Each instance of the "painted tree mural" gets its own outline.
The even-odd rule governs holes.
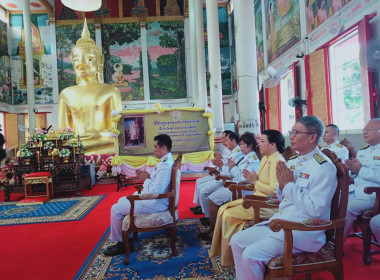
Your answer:
[[[150,88],[151,99],[161,99],[184,98],[186,97],[186,79],[185,56],[184,31],[184,26],[182,21],[169,21],[165,22],[155,22],[151,24],[147,34],[147,39],[149,59],[149,64],[151,68],[149,72]]]

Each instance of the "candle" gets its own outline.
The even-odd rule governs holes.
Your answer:
[[[17,156],[17,147],[15,147],[15,156]]]
[[[56,148],[58,148],[57,139],[56,140]]]
[[[73,158],[75,162],[75,146],[73,144]]]
[[[40,161],[40,157],[39,159],[40,153],[41,152],[37,151],[37,161],[39,164]]]

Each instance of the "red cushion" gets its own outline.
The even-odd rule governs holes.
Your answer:
[[[48,177],[46,176],[50,177],[51,175],[51,173],[49,172],[34,172],[26,175],[27,178],[34,177]]]

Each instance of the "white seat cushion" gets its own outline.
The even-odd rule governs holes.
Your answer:
[[[139,213],[134,215],[135,219],[135,225],[139,228],[157,227],[173,223],[173,219],[171,215],[169,210],[165,211],[159,212],[156,213],[144,214]],[[123,222],[122,229],[123,231],[127,231],[129,229],[130,217],[129,215],[128,215],[124,217]],[[178,214],[176,210],[176,221],[178,218]]]

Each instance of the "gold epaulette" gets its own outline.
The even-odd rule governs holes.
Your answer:
[[[368,144],[365,145],[360,148],[360,150],[364,150],[368,148],[370,145]]]
[[[342,148],[343,146],[343,145],[339,143],[335,145],[337,146],[335,147]]]
[[[321,155],[317,153],[316,152],[313,156],[316,161],[320,164],[322,164],[326,162],[326,159],[321,156]]]
[[[291,156],[289,159],[289,160],[294,159],[298,157],[298,155],[293,155],[295,156]]]
[[[253,153],[252,158],[255,160],[259,158],[254,154]]]

